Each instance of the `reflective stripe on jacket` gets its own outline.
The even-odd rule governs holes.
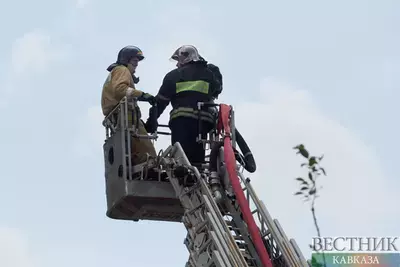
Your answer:
[[[172,106],[172,110],[170,113],[170,120],[182,116],[198,119],[199,112],[197,106],[198,102],[212,102],[212,92],[216,89],[217,83],[213,74],[207,67],[207,62],[202,61],[200,62],[193,62],[186,65],[181,68],[178,68],[171,71],[164,77],[162,85],[156,97],[158,104],[158,116],[160,116],[170,102]],[[200,113],[200,119],[207,121],[213,122],[215,121],[212,113],[205,108]]]

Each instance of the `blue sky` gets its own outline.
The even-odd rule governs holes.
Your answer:
[[[206,1],[132,1],[64,0],[56,1],[40,0],[33,2],[21,1],[9,2],[0,11],[2,39],[0,43],[0,101],[2,137],[0,204],[0,266],[9,267],[97,266],[183,266],[188,256],[184,243],[185,231],[181,224],[146,222],[135,223],[114,221],[105,217],[105,198],[102,144],[104,138],[100,105],[101,87],[107,75],[106,67],[114,61],[119,49],[129,43],[141,47],[146,57],[137,70],[141,80],[137,88],[156,95],[163,76],[175,66],[167,59],[180,44],[195,44],[205,58],[220,66],[224,79],[224,92],[219,101],[235,105],[237,126],[254,152],[259,167],[257,173],[250,176],[259,195],[273,216],[279,219],[288,236],[295,238],[305,253],[314,233],[309,207],[293,195],[298,186],[294,178],[303,173],[299,166],[301,161],[291,148],[299,143],[305,143],[314,154],[325,154],[324,164],[329,176],[322,180],[323,189],[317,207],[323,235],[340,235],[399,236],[400,213],[397,208],[399,187],[397,162],[400,128],[396,126],[400,83],[400,43],[399,20],[400,5],[399,1],[284,1],[220,2]],[[155,145],[159,149],[168,146],[169,138],[161,138]],[[143,114],[147,114],[148,105],[142,103]],[[161,120],[168,120],[167,109]]]

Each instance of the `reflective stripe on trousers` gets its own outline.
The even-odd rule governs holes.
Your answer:
[[[179,107],[181,108],[173,109],[170,113],[170,120],[171,120],[178,117],[188,117],[196,119],[199,119],[199,110],[196,110],[192,108]],[[211,123],[214,124],[215,122],[215,118],[210,112],[204,111],[200,111],[200,120],[206,121]]]

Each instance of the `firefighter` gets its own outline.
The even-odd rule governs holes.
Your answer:
[[[143,60],[144,58],[142,51],[136,46],[126,46],[119,51],[116,62],[110,65],[107,69],[110,72],[103,86],[101,101],[102,109],[104,116],[107,116],[119,103],[125,95],[129,100],[136,96],[139,101],[146,101],[151,104],[155,104],[155,97],[149,94],[136,89],[135,84],[139,83],[139,78],[134,75],[139,62]],[[152,143],[149,139],[137,138],[132,138],[132,164],[136,165],[145,162],[148,154],[154,158],[156,155],[156,151]],[[141,120],[141,111],[135,100],[134,109],[129,111],[129,121],[138,127],[139,134],[144,136],[148,134]]]
[[[198,50],[193,45],[185,45],[178,48],[170,58],[177,61],[177,68],[167,73],[156,97],[157,103],[157,118],[161,115],[171,101],[172,109],[170,113],[169,127],[171,131],[171,143],[179,142],[181,145],[190,162],[195,165],[203,163],[205,159],[205,150],[202,143],[197,142],[197,138],[199,134],[199,127],[197,102],[210,102],[214,100],[221,91],[221,86],[214,74],[207,66],[207,61],[199,55]],[[202,139],[206,138],[207,133],[213,128],[216,120],[215,115],[208,108],[204,108],[200,113],[201,126],[200,128]],[[146,127],[151,129],[151,121],[146,121]]]

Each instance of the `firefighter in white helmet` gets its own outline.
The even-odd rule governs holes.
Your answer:
[[[171,102],[172,110],[170,114],[169,126],[171,130],[171,143],[180,142],[184,151],[191,163],[203,163],[205,159],[205,151],[203,145],[195,140],[199,133],[198,121],[199,115],[197,105],[198,102],[210,102],[216,98],[222,89],[222,76],[220,81],[210,68],[208,68],[207,61],[199,55],[197,48],[191,45],[183,45],[174,52],[171,58],[177,62],[177,68],[171,71],[164,77],[163,82],[156,97],[157,103],[157,119]],[[201,130],[202,138],[206,138],[206,134],[213,128],[216,119],[215,115],[206,108],[200,111],[200,118],[202,125]],[[147,128],[152,128],[148,121],[146,124]]]

